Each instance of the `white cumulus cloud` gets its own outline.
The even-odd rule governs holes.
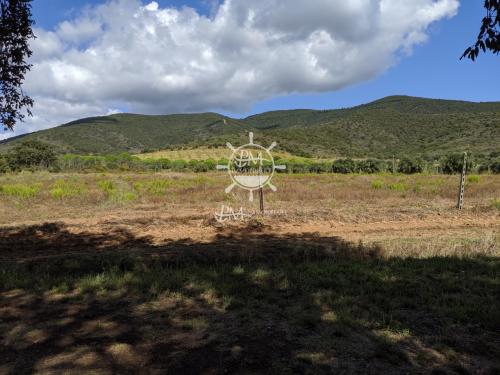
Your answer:
[[[57,125],[81,117],[114,113],[119,108],[141,113],[164,113],[218,109],[236,112],[248,110],[254,102],[278,95],[332,91],[375,77],[395,63],[401,53],[408,53],[413,46],[427,39],[429,26],[434,22],[455,15],[460,4],[457,0],[225,0],[215,6],[211,16],[204,16],[192,8],[162,8],[156,2],[144,3],[138,0],[113,0],[85,10],[75,19],[64,21],[53,30],[35,29],[38,38],[33,42],[33,67],[26,80],[25,89],[35,100],[34,117],[17,127],[16,134]]]

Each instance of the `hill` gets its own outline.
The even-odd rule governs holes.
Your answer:
[[[434,157],[451,152],[469,151],[486,154],[499,151],[500,127],[500,102],[479,103],[398,96],[392,96],[352,108],[333,110],[288,110],[267,112],[239,120],[212,113],[149,116],[134,114],[119,114],[81,119],[61,126],[10,139],[0,142],[0,152],[4,152],[23,139],[35,138],[54,145],[59,152],[88,153],[101,154],[123,152],[136,153],[167,148],[222,146],[228,141],[236,145],[247,142],[247,131],[254,131],[259,142],[265,144],[277,141],[281,150],[297,155],[319,157],[349,156],[354,157],[383,157],[402,156],[410,154]]]

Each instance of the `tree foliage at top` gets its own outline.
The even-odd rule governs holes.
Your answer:
[[[33,104],[33,100],[23,92],[22,87],[25,75],[31,66],[26,61],[32,54],[29,45],[29,40],[34,37],[32,29],[33,22],[31,12],[31,0],[0,0],[0,89],[1,93],[0,100],[0,121],[5,129],[13,129],[17,121],[22,121],[25,116],[24,111],[31,115],[30,109]]]
[[[467,48],[462,55],[461,59],[465,57],[470,59],[473,61],[477,58],[481,50],[485,53],[487,49],[497,55],[500,51],[500,0],[485,0],[484,5],[486,12],[486,16],[483,18],[480,30],[475,44]]]

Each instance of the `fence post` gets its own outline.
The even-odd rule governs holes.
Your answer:
[[[466,169],[467,158],[467,154],[466,152],[464,153],[463,166],[460,181],[457,204],[456,208],[460,210],[461,210],[463,206],[464,192],[465,181]]]
[[[260,208],[261,214],[264,214],[264,194],[262,186],[260,189],[259,187],[259,192]]]

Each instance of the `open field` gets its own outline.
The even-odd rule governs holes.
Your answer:
[[[274,216],[255,217],[247,222],[221,225],[212,218],[222,204],[236,208],[250,207],[245,193],[224,194],[230,178],[222,173],[105,173],[73,174],[27,173],[0,176],[0,373],[203,373],[461,373],[491,374],[500,370],[500,175],[469,176],[463,211],[454,210],[459,176],[404,175],[277,175],[273,181],[279,191],[265,194],[266,209],[278,212]]]
[[[231,150],[226,147],[211,148],[201,147],[197,147],[199,148],[171,150],[165,150],[134,155],[142,159],[158,159],[163,158],[171,160],[204,160],[211,159],[215,160],[228,159],[231,154]],[[315,159],[299,157],[286,152],[273,152],[275,158],[278,158],[290,160],[291,159],[300,161],[304,160],[325,161],[333,161],[334,159]]]

